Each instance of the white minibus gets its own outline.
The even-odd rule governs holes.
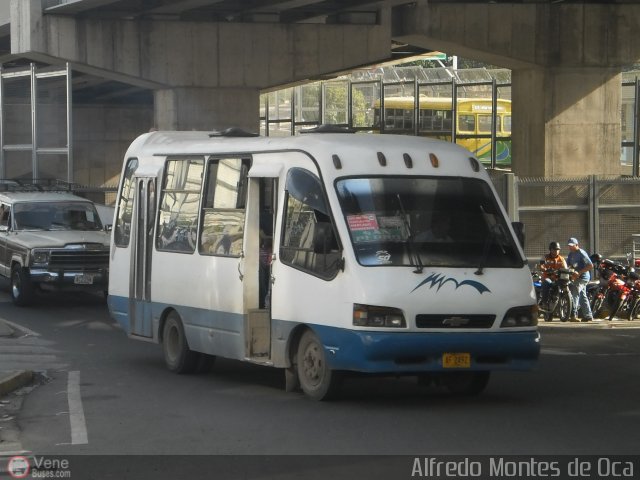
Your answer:
[[[419,137],[328,132],[322,128],[287,138],[257,137],[232,128],[223,132],[152,132],[138,137],[127,151],[120,180],[112,235],[108,304],[111,313],[131,338],[162,344],[166,366],[177,374],[208,370],[217,356],[284,369],[287,391],[300,389],[316,401],[333,397],[349,372],[416,376],[420,382],[435,383],[459,394],[477,394],[484,389],[493,370],[531,370],[539,355],[538,314],[531,276],[523,250],[522,225],[510,222],[485,169],[469,152],[454,144]]]

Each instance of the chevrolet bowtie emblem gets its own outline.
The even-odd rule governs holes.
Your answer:
[[[470,321],[468,318],[458,317],[459,316],[455,316],[453,317],[445,318],[442,322],[443,325],[447,326],[458,327],[468,325]]]

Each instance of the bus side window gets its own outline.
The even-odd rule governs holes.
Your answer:
[[[237,257],[241,255],[243,247],[248,161],[240,158],[210,159],[207,168],[206,183],[202,208],[202,226],[199,243],[199,252],[204,255],[213,255]]]
[[[459,115],[458,126],[458,130],[462,132],[475,132],[475,119],[474,115]]]
[[[114,242],[117,247],[127,247],[130,239],[134,196],[135,191],[133,179],[133,175],[138,166],[138,158],[130,158],[127,162],[123,177],[121,192],[117,204],[117,212],[115,221],[114,236]]]
[[[492,123],[492,119],[491,115],[478,115],[478,132],[481,133],[490,133],[491,131]]]
[[[195,250],[201,187],[204,167],[204,161],[203,157],[192,158],[169,159],[166,164],[164,181],[160,199],[160,209],[156,240],[156,249],[187,253],[193,253]]]
[[[504,115],[503,125],[503,129],[504,133],[506,133],[510,134],[511,132],[511,115]]]
[[[288,174],[286,189],[286,204],[284,232],[280,249],[280,259],[284,263],[326,279],[331,279],[337,274],[341,257],[336,234],[330,219],[319,179],[309,171],[294,167]]]

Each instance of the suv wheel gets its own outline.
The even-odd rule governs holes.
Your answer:
[[[18,306],[27,306],[32,302],[33,296],[33,287],[29,277],[28,271],[18,265],[13,266],[11,276],[11,294],[14,304]]]

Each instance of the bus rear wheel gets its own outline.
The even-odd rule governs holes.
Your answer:
[[[193,373],[198,366],[199,354],[189,349],[181,320],[177,312],[173,311],[167,317],[163,330],[163,350],[166,366],[171,371],[180,374],[184,374]]]
[[[340,386],[341,380],[339,372],[334,371],[327,365],[324,347],[314,332],[307,330],[302,336],[298,345],[297,354],[297,370],[300,386],[305,394],[313,400],[329,400],[335,397]]]

